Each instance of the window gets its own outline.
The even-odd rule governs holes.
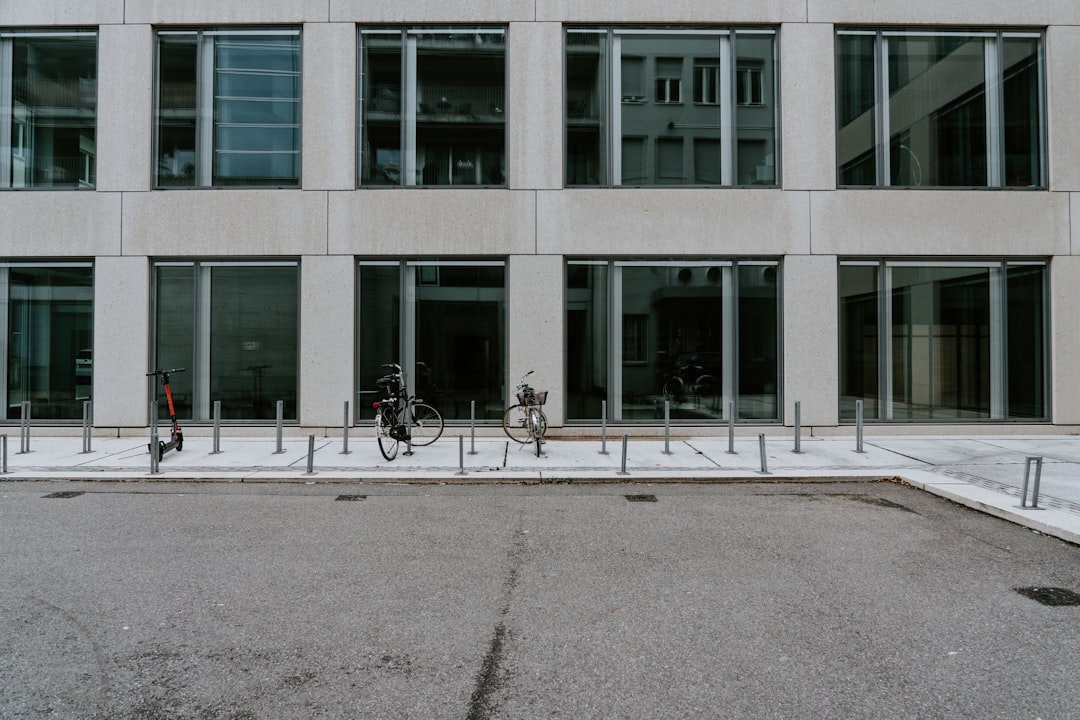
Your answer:
[[[915,187],[1046,187],[1045,113],[1043,42],[1040,32],[905,30],[880,31],[851,29],[837,32],[837,176],[841,186]]]
[[[851,260],[840,263],[841,419],[850,421],[856,417],[856,401],[863,401],[865,418],[884,421],[973,420],[1048,420],[1047,391],[1047,264],[1043,261],[960,261],[938,262]]]
[[[6,402],[5,419],[20,419],[22,402],[30,402],[32,420],[75,420],[83,418],[83,402],[92,398],[93,300],[93,266],[89,263],[66,262],[62,263],[0,263],[0,337],[7,346],[0,358],[0,387]]]
[[[275,420],[277,401],[283,402],[283,418],[297,418],[298,360],[299,265],[294,261],[164,262],[154,264],[154,345],[152,359],[154,368],[187,368],[171,376],[171,386],[178,417],[196,420],[210,420],[214,401],[220,402],[222,420]],[[161,419],[169,416],[163,401],[158,408]]]
[[[94,188],[96,180],[97,35],[95,31],[0,31],[0,188]]]
[[[386,373],[385,363],[401,364],[409,389],[440,412],[446,420],[469,421],[474,403],[476,420],[500,421],[506,404],[506,313],[505,262],[501,260],[416,260],[398,261],[361,260],[358,265],[357,302],[357,420],[374,418],[371,402],[377,398],[376,379]]]
[[[774,260],[572,260],[567,263],[566,368],[568,420],[599,421],[605,400],[612,420],[654,422],[663,418],[665,401],[669,402],[671,420],[697,423],[726,420],[732,407],[738,420],[776,421],[779,417],[780,328],[778,278],[779,263]]]
[[[363,186],[505,186],[505,31],[500,28],[426,28],[422,29],[364,29],[359,35],[358,183]]]
[[[160,30],[157,35],[157,87],[155,119],[156,166],[155,179],[157,187],[261,186],[298,187],[300,183],[301,57],[300,30],[287,29]]]
[[[777,152],[776,31],[771,29],[577,28],[565,31],[566,79],[566,186],[675,185],[775,185]],[[646,95],[646,78],[655,79],[651,97]],[[684,95],[684,80],[692,90],[692,103]],[[677,146],[682,151],[677,163],[671,154]]]

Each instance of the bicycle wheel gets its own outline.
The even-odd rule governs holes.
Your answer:
[[[529,408],[529,431],[535,444],[537,457],[541,457],[541,446],[543,442],[543,438],[547,427],[546,418],[540,408]]]
[[[664,398],[674,403],[680,402],[683,396],[685,384],[682,379],[677,376],[673,376],[666,381],[662,389],[662,393]]]
[[[699,377],[694,384],[693,389],[699,407],[703,406],[711,411],[718,411],[720,407],[722,388],[720,383],[714,376],[705,374]]]
[[[393,413],[380,408],[377,412],[376,417],[375,424],[377,439],[380,451],[384,458],[388,461],[394,460],[397,454],[399,442],[391,436],[391,430],[393,426]]]
[[[411,445],[416,446],[425,446],[434,443],[442,434],[444,427],[444,422],[442,416],[435,408],[423,403],[416,403],[412,407]]]
[[[518,404],[516,404],[507,408],[503,416],[502,423],[504,431],[511,440],[523,444],[530,440],[529,430],[527,426],[527,418],[524,407]]]

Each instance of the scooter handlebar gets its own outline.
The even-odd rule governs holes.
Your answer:
[[[186,368],[174,368],[172,369],[157,369],[151,372],[146,373],[146,376],[153,376],[161,374],[170,373],[174,373],[186,371]]]

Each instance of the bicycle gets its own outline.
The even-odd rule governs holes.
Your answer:
[[[174,449],[178,452],[182,451],[183,445],[183,435],[177,420],[170,383],[170,373],[184,372],[187,368],[175,368],[170,370],[158,369],[146,374],[147,377],[154,376],[160,376],[164,387],[171,424],[169,442],[159,441],[156,449],[158,462],[162,460],[166,452]],[[148,443],[148,451],[154,454],[155,450],[152,443]]]
[[[541,456],[541,447],[547,427],[547,420],[541,407],[546,403],[547,391],[536,391],[526,382],[526,378],[535,371],[528,371],[516,387],[518,403],[510,406],[505,410],[502,421],[504,431],[510,439],[522,444],[535,443],[537,457]]]
[[[434,443],[442,434],[444,427],[443,417],[435,408],[408,394],[404,381],[401,367],[396,364],[383,364],[383,368],[392,368],[392,372],[378,379],[376,383],[386,394],[385,398],[372,404],[375,411],[375,429],[380,452],[387,461],[395,460],[400,442],[405,442],[409,448],[408,455],[413,446],[425,446]]]

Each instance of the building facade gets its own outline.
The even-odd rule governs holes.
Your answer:
[[[0,363],[7,422],[17,422],[28,403],[34,421],[78,424],[90,398],[96,428],[142,432],[158,389],[146,372],[170,367],[179,416],[189,424],[208,423],[218,402],[223,420],[248,429],[274,422],[280,401],[285,421],[304,429],[341,427],[344,401],[354,424],[366,424],[384,362],[404,365],[410,385],[451,422],[497,425],[521,374],[548,391],[548,421],[562,433],[593,432],[604,421],[646,434],[664,420],[703,434],[735,423],[764,430],[800,423],[821,433],[844,432],[859,416],[879,432],[1073,432],[1080,426],[1080,323],[1080,138],[1071,128],[1080,108],[1080,5],[1062,0],[862,3],[845,0],[629,2],[359,2],[355,0],[192,0],[41,0],[0,6]]]

